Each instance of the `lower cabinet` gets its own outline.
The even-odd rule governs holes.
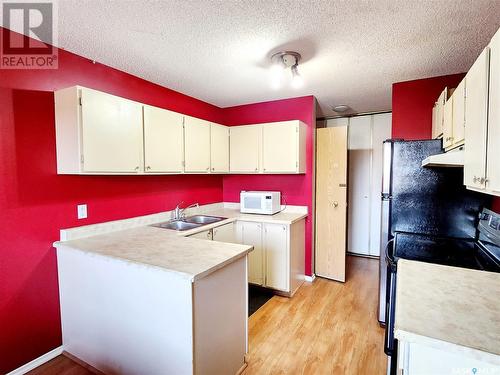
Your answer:
[[[411,375],[419,375],[438,374],[442,375],[463,374],[496,374],[500,373],[500,366],[485,362],[469,356],[465,353],[452,352],[422,344],[399,341],[398,352],[398,374]]]
[[[213,239],[213,234],[212,229],[204,231],[200,232],[199,232],[189,236],[189,237],[202,239],[211,240]]]
[[[212,239],[215,241],[232,243],[236,243],[235,226],[236,225],[232,222],[227,224],[213,228],[212,231]]]
[[[274,289],[292,296],[304,280],[304,272],[305,220],[301,220],[290,225],[253,222],[238,221],[236,229],[237,242],[254,246],[254,250],[249,255],[249,282],[258,285]]]

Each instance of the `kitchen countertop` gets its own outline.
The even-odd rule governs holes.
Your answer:
[[[400,259],[398,262],[395,325],[395,338],[405,341],[417,342],[445,350],[458,351],[478,359],[500,364],[500,274],[495,273]]]
[[[177,231],[144,225],[166,221],[152,219],[146,220],[142,217],[63,230],[61,234],[68,241],[58,241],[54,243],[55,248],[64,247],[150,266],[159,267],[179,274],[194,281],[203,277],[245,255],[252,250],[252,246],[219,242],[194,238],[188,238],[187,236],[238,220],[262,222],[289,225],[306,217],[304,212],[283,212],[273,215],[241,214],[238,209],[217,207],[215,208],[189,210],[189,215],[199,214],[225,217],[226,219],[213,224],[205,225],[186,231]],[[85,237],[78,238],[83,232]],[[69,234],[72,230],[76,235]],[[131,224],[131,220],[137,222]],[[162,219],[166,216],[161,214]]]
[[[65,247],[86,252],[166,269],[179,274],[194,281],[203,277],[245,255],[252,250],[252,246],[203,240],[178,236],[176,231],[148,226],[143,226],[99,235],[86,238],[67,241],[59,241],[54,244],[55,247]]]

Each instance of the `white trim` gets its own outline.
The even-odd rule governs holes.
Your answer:
[[[314,273],[312,276],[309,276],[305,275],[304,278],[305,281],[308,282],[312,283],[315,280],[316,276]]]
[[[34,369],[55,358],[63,353],[63,346],[60,346],[47,353],[12,371],[5,375],[22,375]]]

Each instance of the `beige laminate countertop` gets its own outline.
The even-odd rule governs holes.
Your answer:
[[[500,363],[500,274],[488,272],[400,259],[398,263],[395,322],[395,337],[400,340],[440,346],[443,349],[458,349],[476,358]]]
[[[75,229],[97,234],[66,241],[58,241],[54,243],[55,248],[63,247],[114,258],[161,268],[181,275],[194,281],[205,276],[245,255],[252,250],[252,246],[219,242],[187,237],[187,236],[238,220],[263,222],[279,224],[291,224],[306,217],[307,214],[296,212],[282,212],[271,216],[265,215],[241,214],[237,209],[221,208],[203,212],[201,214],[225,217],[225,220],[186,231],[177,231],[149,226],[143,224],[132,228],[121,227],[120,221],[113,223],[113,230],[103,232],[99,224]]]

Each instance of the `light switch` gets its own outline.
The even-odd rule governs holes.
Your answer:
[[[80,204],[82,205],[77,205],[77,215],[78,219],[83,219],[87,218],[87,205],[85,204]]]

